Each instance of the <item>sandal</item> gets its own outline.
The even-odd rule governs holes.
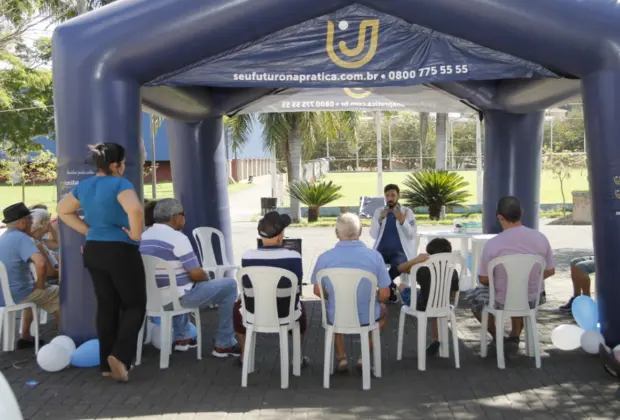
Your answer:
[[[599,347],[599,354],[603,360],[603,365],[606,372],[611,376],[618,379],[620,370],[620,362],[617,361],[612,353],[602,344]]]
[[[336,368],[336,372],[340,373],[344,373],[348,372],[349,368],[349,365],[348,360],[346,355],[341,358],[338,359],[337,367]]]

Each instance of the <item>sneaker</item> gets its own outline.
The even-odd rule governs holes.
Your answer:
[[[190,349],[193,349],[198,347],[198,343],[196,339],[192,338],[187,340],[187,344]]]
[[[239,357],[241,354],[241,350],[240,346],[237,344],[233,346],[228,348],[220,348],[216,346],[212,352],[212,355],[219,358],[226,358],[230,356],[235,357]]]
[[[186,339],[187,340],[181,340],[175,341],[174,346],[174,351],[181,352],[185,352],[189,350],[190,349],[190,345],[189,344],[190,340]]]
[[[426,352],[427,357],[431,357],[435,356],[439,353],[440,347],[440,342],[436,340],[433,340],[429,346],[427,347]]]
[[[17,340],[16,346],[17,350],[28,349],[33,348],[35,347],[35,343],[34,338],[26,339],[28,340],[24,339],[21,338]],[[46,343],[43,339],[39,339],[39,348],[43,347]]]
[[[574,296],[570,298],[570,299],[566,304],[559,307],[558,309],[560,312],[571,313],[572,311],[572,304],[573,302],[576,298],[576,296]]]

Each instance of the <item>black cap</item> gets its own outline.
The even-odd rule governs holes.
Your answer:
[[[8,224],[16,221],[31,214],[32,213],[22,201],[5,208],[3,211],[4,220],[2,220],[2,223]]]
[[[291,219],[287,214],[282,214],[282,215],[275,211],[273,211],[268,213],[259,221],[258,226],[258,233],[261,238],[267,238],[265,239],[273,238],[277,236],[284,231],[285,228],[291,224]]]

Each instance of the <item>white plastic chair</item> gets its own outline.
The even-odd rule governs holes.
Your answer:
[[[15,342],[16,312],[31,308],[33,315],[33,325],[32,329],[35,340],[35,354],[37,354],[39,349],[39,327],[37,309],[36,303],[28,303],[16,304],[13,299],[10,289],[8,275],[4,264],[0,261],[0,283],[5,303],[5,307],[0,309],[0,329],[3,333],[3,351],[15,351]]]
[[[241,267],[231,264],[227,256],[226,250],[226,246],[223,233],[216,229],[208,227],[198,227],[193,230],[193,235],[198,247],[200,258],[202,262],[203,269],[208,272],[214,272],[216,278],[220,278],[224,277],[226,271],[239,269]],[[218,265],[213,247],[212,240],[213,235],[218,236],[220,247],[222,260],[222,264]]]
[[[363,390],[370,390],[371,386],[370,369],[371,371],[369,340],[369,333],[372,333],[373,339],[374,373],[377,378],[381,378],[381,356],[380,325],[376,320],[375,307],[378,281],[374,274],[364,270],[345,268],[331,268],[320,270],[316,276],[316,280],[320,290],[323,328],[325,329],[324,370],[323,387],[329,389],[330,385],[330,376],[334,371],[334,334],[360,334],[362,362]],[[358,286],[365,279],[370,281],[369,310],[369,324],[362,326],[359,319],[357,295]],[[335,310],[333,323],[329,325],[326,313],[326,302],[324,294],[325,278],[329,280],[333,290],[333,296],[327,297],[334,300],[334,306]]]
[[[293,375],[301,376],[301,340],[299,320],[295,316],[295,304],[298,287],[298,277],[290,271],[279,268],[254,266],[240,269],[237,274],[237,281],[242,292],[242,312],[243,324],[246,329],[246,339],[243,358],[242,377],[242,387],[247,387],[247,380],[248,374],[254,371],[255,363],[256,333],[278,333],[280,342],[281,388],[287,390],[289,383],[289,360],[288,331],[293,330]],[[277,309],[277,297],[283,298],[288,296],[290,300],[289,311],[289,317],[279,319]],[[254,314],[246,312],[245,294],[254,298]],[[291,281],[291,288],[278,288],[278,284],[283,277]],[[245,288],[242,281],[246,275],[253,287]]]
[[[7,420],[24,420],[17,400],[8,382],[0,371],[0,419]]]
[[[397,361],[402,359],[405,320],[407,315],[415,317],[418,323],[417,328],[418,337],[417,338],[418,370],[425,371],[426,367],[427,322],[429,318],[437,318],[439,323],[440,343],[440,357],[449,358],[449,331],[448,320],[452,333],[455,368],[460,368],[460,363],[457,328],[455,311],[458,303],[459,295],[457,290],[453,306],[450,302],[452,277],[455,270],[462,276],[467,270],[466,261],[459,253],[442,253],[433,255],[424,263],[415,265],[410,274],[410,283],[412,288],[411,297],[411,306],[403,305],[400,312],[397,349]],[[429,269],[431,278],[429,294],[425,311],[417,311],[417,294],[415,290],[417,271],[424,266]],[[456,270],[459,265],[461,270]]]
[[[136,361],[136,366],[141,364],[142,349],[144,337],[144,331],[148,317],[159,317],[161,321],[160,326],[161,342],[160,357],[160,369],[164,369],[168,368],[172,344],[172,320],[173,316],[186,314],[190,313],[194,314],[197,334],[197,359],[202,360],[202,343],[200,313],[200,309],[185,309],[180,305],[177,284],[176,275],[172,266],[165,260],[152,256],[146,255],[142,255],[146,275],[147,299],[146,315],[138,337]],[[156,281],[156,273],[158,269],[166,271],[169,279],[169,287],[165,288],[159,288]],[[163,308],[172,302],[172,310],[166,310]]]
[[[487,357],[487,345],[488,313],[493,314],[495,318],[495,325],[496,333],[499,338],[496,342],[497,362],[500,369],[505,369],[503,332],[505,319],[513,317],[524,317],[526,348],[527,355],[535,358],[536,369],[541,367],[540,344],[536,316],[539,303],[544,271],[546,267],[545,259],[537,255],[517,254],[494,258],[488,265],[489,283],[489,303],[483,310],[480,334],[481,340],[481,357]],[[503,310],[495,309],[494,270],[499,265],[503,266],[508,275],[506,299]],[[540,274],[534,308],[529,308],[528,287],[530,275],[537,264],[540,266]]]
[[[42,325],[47,324],[48,319],[48,315],[47,312],[40,308],[39,313],[39,324]],[[32,261],[29,265],[30,272],[33,279],[35,282],[37,277],[36,266]]]

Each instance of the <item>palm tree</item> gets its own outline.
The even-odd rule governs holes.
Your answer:
[[[253,120],[257,119],[263,124],[263,134],[264,148],[276,156],[282,157],[286,164],[289,184],[300,181],[302,176],[302,161],[309,159],[317,143],[327,138],[332,139],[338,138],[345,141],[354,141],[354,133],[358,118],[357,114],[353,112],[298,112],[294,113],[271,113],[256,115],[238,115],[225,120],[231,131],[231,148],[235,155],[249,140]],[[301,217],[300,201],[291,196],[291,219],[297,223]]]
[[[442,206],[455,206],[462,207],[471,195],[466,188],[469,184],[462,176],[455,172],[450,172],[443,170],[424,170],[419,172],[414,172],[407,176],[403,184],[408,188],[402,192],[402,197],[408,205],[412,208],[424,206],[429,208],[429,218],[432,220],[439,220]]]
[[[312,184],[307,181],[300,181],[289,184],[289,194],[296,199],[308,206],[308,222],[312,223],[318,220],[320,212],[320,208],[343,197],[339,192],[342,188],[331,181],[327,182],[320,182]]]

